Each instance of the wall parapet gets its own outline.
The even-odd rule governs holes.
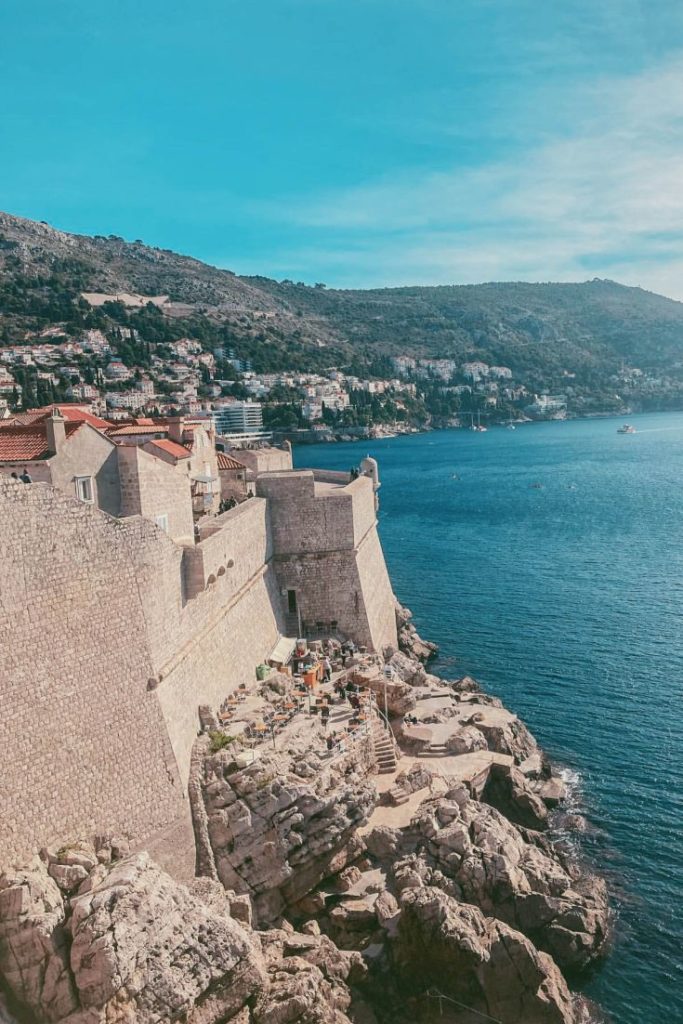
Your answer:
[[[183,559],[186,599],[189,600],[212,585],[220,577],[228,576],[235,593],[264,565],[270,560],[272,554],[266,500],[262,498],[253,498],[218,516],[210,519],[204,529],[200,526],[200,542],[185,548]]]

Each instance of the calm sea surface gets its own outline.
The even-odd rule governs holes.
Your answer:
[[[637,435],[617,435],[617,419],[538,424],[486,432],[448,431],[379,441],[305,447],[295,450],[296,464],[348,470],[367,453],[379,459],[381,480],[380,531],[396,594],[413,609],[418,630],[441,645],[438,673],[454,676],[468,672],[520,714],[552,757],[565,766],[592,827],[584,847],[607,874],[618,911],[617,939],[611,958],[584,986],[616,1024],[681,1024],[683,1020],[683,517],[683,413],[633,416]]]

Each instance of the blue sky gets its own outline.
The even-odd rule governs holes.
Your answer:
[[[0,22],[0,208],[72,231],[121,235],[187,253],[238,271],[349,286],[474,282],[485,280],[580,280],[603,275],[683,299],[683,4],[613,0],[301,0],[1,0]]]

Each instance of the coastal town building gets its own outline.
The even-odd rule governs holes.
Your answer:
[[[212,415],[217,433],[224,436],[229,436],[233,434],[256,434],[263,431],[263,418],[260,404],[249,401],[235,401],[215,411]]]

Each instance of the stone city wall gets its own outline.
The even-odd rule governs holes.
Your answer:
[[[296,590],[301,621],[335,623],[339,632],[376,651],[397,641],[392,591],[376,529],[375,495],[371,479],[362,476],[350,483],[316,482],[312,470],[288,474],[268,474],[257,479],[257,491],[269,499],[275,567],[281,591]]]
[[[254,498],[206,524],[198,544],[182,546],[141,515],[117,520],[46,485],[0,481],[0,565],[0,748],[4,755],[0,784],[0,863],[27,856],[35,847],[98,831],[126,831],[136,842],[162,833],[187,814],[185,792],[200,703],[216,707],[238,684],[254,685],[256,665],[266,659],[285,629],[283,590],[297,589],[304,618],[338,622],[340,631],[374,650],[396,641],[391,588],[376,531],[371,480],[360,480],[346,488],[324,487],[317,494],[312,475],[296,473],[275,483],[276,499]],[[122,466],[152,459],[138,449],[121,449]],[[365,535],[357,541],[355,531],[366,527]],[[173,469],[159,462],[175,481]],[[295,552],[297,537],[304,551]]]
[[[270,509],[274,551],[279,555],[302,554],[335,550],[352,549],[354,545],[353,510],[354,495],[350,492],[350,488],[325,484],[316,485],[313,473],[305,470],[288,473],[268,473],[259,477],[256,484],[257,494],[268,499]],[[370,480],[365,482],[371,490]]]
[[[144,611],[137,586],[136,567],[121,547],[128,526],[43,484],[0,483],[0,504],[3,526],[0,536],[0,750],[3,754],[0,775],[0,863],[27,856],[36,845],[61,843],[75,835],[111,830],[144,838],[182,813],[182,787],[158,699],[147,687],[152,668],[146,645]],[[153,525],[139,521],[143,529],[156,533]]]

